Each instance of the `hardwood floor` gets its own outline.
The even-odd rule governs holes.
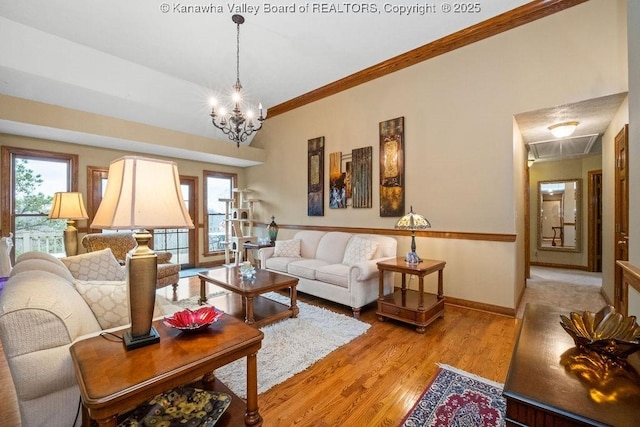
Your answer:
[[[506,376],[518,326],[516,319],[484,312],[446,305],[445,316],[428,326],[424,334],[418,334],[408,325],[391,321],[379,322],[375,313],[375,306],[364,308],[360,319],[372,325],[365,334],[335,351],[305,371],[276,386],[259,396],[259,408],[267,427],[294,426],[396,426],[413,406],[435,373],[438,363],[447,364],[498,382],[504,382]],[[3,352],[0,359],[0,425],[19,426],[19,416],[13,386]],[[173,294],[170,287],[157,292],[170,299],[182,299],[199,293],[199,282],[197,278],[181,279],[177,294]],[[351,316],[351,309],[300,293],[299,300],[324,307]]]

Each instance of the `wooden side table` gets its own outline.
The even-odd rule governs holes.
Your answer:
[[[444,316],[443,272],[446,262],[435,260],[423,260],[417,265],[407,264],[403,256],[394,259],[378,262],[377,266],[379,271],[379,289],[378,308],[376,313],[381,321],[389,318],[409,323],[415,325],[417,333],[424,333],[426,326],[433,322],[436,318]],[[383,295],[384,283],[384,271],[399,272],[402,276],[401,288],[389,295]],[[438,271],[438,288],[437,295],[424,292],[424,276]],[[419,285],[418,291],[407,289],[406,275],[418,275]]]
[[[262,418],[258,410],[257,385],[257,354],[264,336],[262,332],[225,313],[220,320],[202,332],[187,334],[166,326],[161,320],[153,323],[161,338],[159,343],[129,351],[125,350],[121,342],[98,336],[78,341],[69,347],[83,403],[83,426],[88,427],[91,419],[97,420],[99,427],[116,426],[117,415],[129,411],[160,393],[193,382],[202,376],[202,384],[205,389],[225,392],[232,397],[231,403],[219,421],[219,426],[236,426],[241,425],[262,426]],[[239,398],[214,377],[212,371],[241,357],[247,357],[247,401]],[[124,330],[115,333],[121,336]]]

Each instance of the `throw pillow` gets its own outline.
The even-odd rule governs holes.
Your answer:
[[[375,252],[378,245],[378,243],[374,241],[358,237],[354,237],[350,239],[345,252],[342,263],[351,266],[364,261],[370,260]]]
[[[116,281],[125,280],[126,276],[126,271],[118,262],[109,248],[74,256],[66,257],[61,259],[75,278],[81,280],[99,280]]]
[[[84,299],[98,321],[102,329],[116,327],[125,325],[129,323],[128,297],[126,283],[121,281],[93,281],[75,280],[74,284],[78,292]]]
[[[129,300],[126,281],[96,281],[74,280],[74,285],[93,313],[102,329],[106,329],[126,325],[130,323],[129,312]],[[153,317],[159,317],[163,312],[157,296],[154,308]]]
[[[281,240],[275,242],[274,257],[300,257],[300,251],[301,239],[293,239],[291,240]]]

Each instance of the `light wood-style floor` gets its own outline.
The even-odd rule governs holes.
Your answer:
[[[447,305],[444,318],[436,320],[423,334],[418,334],[408,325],[389,321],[381,322],[376,318],[374,306],[366,307],[360,319],[373,325],[365,334],[335,351],[308,369],[259,396],[259,407],[266,427],[295,426],[397,426],[412,407],[436,371],[438,363],[447,364],[498,382],[504,382],[507,372],[518,324],[516,319],[498,315]],[[0,425],[19,426],[19,417],[13,386],[4,355],[0,354]],[[171,287],[158,292],[165,297],[180,299],[199,294],[199,282],[197,278],[181,279],[177,296],[172,295]],[[321,306],[350,316],[350,309],[299,293],[301,301]]]

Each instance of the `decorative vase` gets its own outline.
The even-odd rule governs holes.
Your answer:
[[[275,243],[277,236],[279,228],[277,224],[276,224],[274,220],[275,218],[276,217],[272,216],[272,220],[270,224],[268,226],[268,233],[271,243]]]

